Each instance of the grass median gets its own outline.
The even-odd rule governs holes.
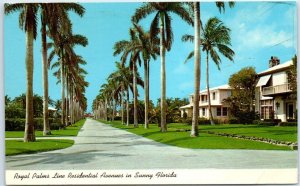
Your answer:
[[[21,140],[6,140],[5,142],[5,146],[6,150],[5,152],[6,156],[21,154],[30,154],[39,152],[48,151],[66,148],[71,146],[75,143],[74,142],[73,140],[57,139],[40,139],[36,140],[38,141],[25,143]],[[65,128],[66,129],[58,130],[52,130],[50,135],[44,136],[47,137],[60,137],[77,136],[79,131],[84,124],[86,119],[82,119],[74,124]],[[24,131],[6,131],[5,133],[5,137],[8,138],[23,138],[24,136]],[[36,137],[44,137],[42,131],[35,131]]]
[[[199,137],[194,138],[190,137],[190,132],[180,132],[176,129],[189,129],[192,127],[185,124],[168,124],[168,132],[164,133],[160,133],[160,128],[155,124],[150,125],[149,129],[144,129],[143,125],[139,125],[139,128],[133,128],[132,124],[131,126],[122,125],[120,121],[109,122],[100,120],[104,123],[109,124],[114,127],[126,130],[129,132],[151,139],[158,142],[185,148],[200,149],[242,149],[265,150],[292,150],[288,147],[284,146],[280,146],[259,142],[247,140],[232,138],[224,137],[205,133],[201,131],[211,129],[218,128],[218,127],[222,128],[222,125],[214,126],[200,126],[200,133]],[[284,136],[284,134],[276,134],[276,130],[269,130],[275,134],[272,135],[279,135],[276,137],[280,138],[280,135]],[[265,127],[263,126],[261,131],[265,131]],[[254,129],[259,131],[259,128]],[[252,133],[251,128],[249,129]],[[297,132],[293,131],[297,134]],[[230,128],[227,129],[230,130]],[[243,129],[246,130],[246,128]]]
[[[66,148],[71,146],[75,143],[74,142],[73,140],[38,140],[34,142],[32,142],[24,143],[23,141],[19,140],[6,140],[5,142],[6,150],[5,152],[6,156],[21,154],[29,154],[46,151],[50,151],[60,149]]]

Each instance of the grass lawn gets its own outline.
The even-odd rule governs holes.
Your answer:
[[[247,125],[223,125],[219,126],[201,126],[201,130],[206,131],[211,131],[223,133],[234,134],[242,135],[247,136],[251,136],[267,138],[276,140],[283,141],[297,142],[297,127],[284,126],[267,126]]]
[[[151,124],[149,129],[144,129],[142,124],[139,128],[133,128],[132,124],[129,127],[122,125],[120,121],[109,122],[101,121],[101,122],[109,124],[114,127],[126,130],[133,133],[153,140],[158,142],[176,146],[185,148],[202,149],[245,149],[268,150],[290,150],[289,147],[282,146],[278,146],[265,143],[239,139],[233,138],[229,138],[200,132],[200,136],[195,138],[190,138],[190,132],[176,132],[175,129],[181,128],[190,129],[190,126],[182,124],[168,124],[168,132],[164,133],[160,133],[160,128],[158,128],[157,124],[153,125]]]
[[[74,142],[73,140],[37,140],[36,142],[32,142],[24,143],[23,141],[17,140],[6,140],[5,143],[6,150],[5,152],[6,156],[21,154],[28,154],[40,152],[44,151],[48,151],[66,148],[71,146],[75,143]]]
[[[65,128],[66,129],[58,130],[51,130],[51,133],[53,134],[46,136],[49,137],[68,136],[77,136],[77,135],[79,131],[83,125],[85,121],[85,119],[82,119],[74,124]],[[24,131],[5,131],[5,137],[8,138],[23,138],[24,136]],[[43,132],[41,131],[35,131],[36,138],[37,137],[43,137]]]
[[[222,125],[213,125],[215,126],[207,125],[203,125],[199,126],[200,130],[200,134],[202,130],[203,131],[210,131],[222,133],[234,134],[247,136],[251,136],[267,138],[276,140],[283,141],[297,142],[297,127],[284,126],[266,126],[250,125],[234,124],[228,125],[230,124],[226,124]],[[174,124],[169,124],[170,129],[171,128],[176,128],[181,129],[179,128],[189,129],[192,127],[185,124],[172,123]]]

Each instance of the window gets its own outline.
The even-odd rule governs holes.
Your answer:
[[[205,108],[202,108],[202,116],[205,116]]]
[[[223,107],[223,116],[227,116],[228,115],[228,111],[227,107]]]
[[[217,107],[217,116],[221,116],[221,107]]]
[[[214,91],[212,95],[213,99],[214,101],[216,98],[216,93]]]
[[[204,95],[201,95],[201,101],[204,102]]]
[[[271,106],[265,106],[261,107],[261,119],[268,119],[272,118],[273,113],[274,111],[273,112],[273,107]]]

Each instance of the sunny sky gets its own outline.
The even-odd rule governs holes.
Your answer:
[[[235,52],[234,63],[222,58],[221,71],[218,71],[215,65],[211,63],[210,68],[210,87],[226,84],[230,75],[247,66],[255,66],[257,73],[268,68],[268,61],[271,56],[277,56],[281,61],[281,63],[291,59],[296,52],[297,41],[296,10],[296,6],[295,2],[274,3],[270,2],[237,2],[233,9],[226,8],[225,14],[220,14],[214,3],[205,2],[201,4],[201,18],[203,23],[206,23],[207,19],[215,16],[222,20],[231,30],[232,48]],[[112,56],[114,43],[120,40],[129,39],[129,33],[128,31],[131,26],[130,18],[141,3],[82,3],[86,10],[84,17],[82,18],[72,14],[71,17],[73,24],[73,33],[85,35],[89,39],[89,44],[86,48],[78,47],[76,49],[77,53],[82,56],[87,61],[87,65],[84,67],[88,73],[86,79],[90,84],[86,91],[86,96],[88,99],[88,111],[91,111],[92,102],[99,91],[101,84],[105,83],[108,75],[115,70],[115,66],[114,62],[119,60],[119,57]],[[188,33],[193,35],[193,28],[182,21],[176,15],[172,15],[172,23],[174,35],[174,41],[171,51],[167,53],[166,57],[167,79],[167,97],[178,97],[182,98],[186,97],[193,92],[193,60],[186,64],[183,63],[190,51],[193,50],[193,45],[189,43],[182,43],[181,36]],[[4,17],[4,56],[5,86],[4,93],[12,98],[26,92],[25,76],[25,33],[18,28],[18,14],[16,13]],[[39,34],[34,46],[34,93],[42,95],[41,39]],[[159,58],[155,61],[151,61],[150,72],[150,98],[155,102],[160,96],[160,63]],[[60,84],[56,84],[56,78],[52,75],[53,71],[49,72],[49,94],[51,98],[55,100],[60,99]],[[149,29],[150,23],[154,15],[140,22],[146,31]],[[204,65],[202,65],[201,79],[201,90],[205,87],[205,80]],[[139,99],[143,99],[143,93],[140,88],[140,95]],[[205,62],[204,53],[202,56],[202,64]],[[143,67],[138,69],[143,75]]]

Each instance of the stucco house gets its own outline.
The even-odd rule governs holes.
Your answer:
[[[228,106],[224,105],[224,103],[222,103],[223,99],[227,98],[227,97],[231,96],[232,90],[230,86],[226,84],[221,86],[210,88],[211,107],[213,118],[218,119],[227,119],[229,114],[228,113]],[[209,118],[208,103],[208,98],[207,89],[200,91],[199,100],[199,117],[207,118],[208,119]],[[181,116],[182,118],[185,111],[188,117],[192,117],[193,107],[193,102],[194,96],[192,93],[189,97],[189,104],[181,107],[179,108],[181,111]]]
[[[291,65],[293,65],[292,60],[281,64],[279,59],[275,57],[271,57],[269,64],[269,68],[266,70],[259,73],[258,74],[259,79],[256,85],[255,98],[255,111],[260,113],[261,119],[270,119],[273,117],[276,119],[280,119],[283,123],[290,119],[295,119],[296,115],[297,105],[297,100],[290,97],[292,91],[289,85],[287,72]]]

